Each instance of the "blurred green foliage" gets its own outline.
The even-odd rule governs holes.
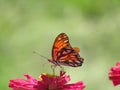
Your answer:
[[[85,61],[82,67],[76,68],[65,67],[65,69],[71,77],[72,82],[82,80],[87,86],[85,90],[120,90],[119,86],[117,87],[113,87],[112,82],[108,80],[108,73],[111,66],[114,66],[117,61],[120,61],[120,31],[119,32],[120,26],[120,0],[0,0],[0,71],[1,81],[0,86],[1,90],[9,90],[8,85],[10,79],[14,79],[19,77],[23,78],[23,74],[27,73],[37,78],[40,74],[46,72],[51,73],[50,64],[45,60],[37,55],[35,55],[31,52],[37,51],[41,54],[51,59],[51,51],[53,42],[55,38],[59,33],[64,32],[69,35],[71,45],[79,47],[81,52],[80,53],[82,57],[84,57]]]

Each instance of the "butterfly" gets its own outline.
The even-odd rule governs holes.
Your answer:
[[[68,36],[64,33],[60,33],[56,38],[53,45],[52,50],[52,59],[49,59],[47,60],[57,66],[65,65],[66,66],[77,67],[81,66],[84,60],[81,56],[80,58],[79,51],[79,49],[77,48],[70,47],[72,46],[70,45]]]

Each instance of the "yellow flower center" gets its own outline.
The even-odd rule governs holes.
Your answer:
[[[49,73],[44,73],[38,77],[41,81],[42,80],[41,76],[44,75],[48,77],[48,78],[52,78],[57,76],[58,75],[47,74]]]

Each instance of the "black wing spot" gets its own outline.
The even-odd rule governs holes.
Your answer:
[[[69,48],[62,48],[61,51],[60,50],[57,54],[58,57],[57,58],[58,61],[60,58],[61,57],[63,57],[73,52],[74,50],[68,47]]]

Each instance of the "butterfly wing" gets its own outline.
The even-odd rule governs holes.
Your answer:
[[[75,67],[81,66],[83,62],[84,59],[80,57],[80,55],[78,53],[79,49],[78,51],[78,48],[72,48],[69,42],[69,38],[68,37],[65,33],[62,33],[57,36],[53,45],[52,52],[52,57],[53,61],[57,63],[58,65],[62,64],[63,65]]]
[[[53,60],[57,60],[60,55],[60,53],[63,48],[70,47],[71,49],[67,35],[64,33],[62,33],[58,35],[55,40],[53,45],[52,52],[52,56]]]

